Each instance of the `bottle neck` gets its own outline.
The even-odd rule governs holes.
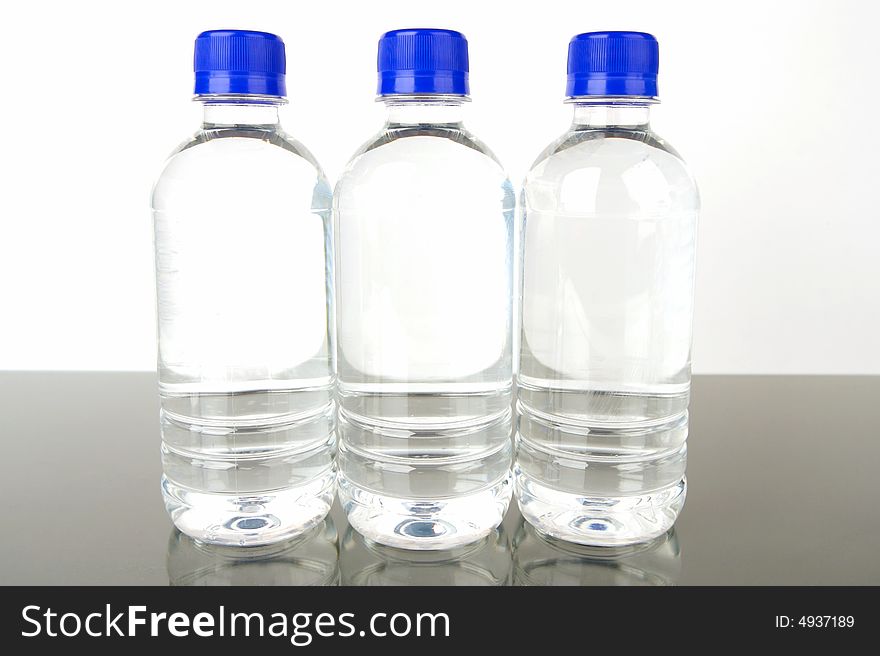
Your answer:
[[[573,102],[574,107],[573,126],[580,129],[587,128],[603,128],[644,129],[648,127],[650,122],[650,108],[656,101],[629,99],[597,98],[588,100],[578,99]]]
[[[219,96],[199,97],[195,99],[203,103],[203,127],[208,128],[243,126],[276,127],[279,125],[279,107],[286,102],[283,98],[255,96]]]
[[[454,125],[462,123],[464,116],[464,106],[468,99],[463,96],[401,96],[396,95],[379,98],[386,105],[386,126],[422,125]]]

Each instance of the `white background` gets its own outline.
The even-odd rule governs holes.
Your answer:
[[[698,373],[880,373],[880,129],[880,42],[877,37],[878,3],[865,1],[609,2],[535,0],[531,2],[297,1],[181,1],[171,2],[28,2],[6,6],[0,43],[3,135],[0,144],[0,369],[152,369],[156,360],[150,189],[167,153],[198,127],[199,107],[192,102],[192,40],[203,29],[232,28],[278,32],[287,43],[289,106],[283,111],[284,126],[315,153],[334,180],[353,151],[381,126],[382,108],[374,103],[376,42],[382,31],[402,27],[446,27],[462,30],[470,40],[472,96],[468,126],[490,145],[518,183],[538,152],[568,126],[571,109],[562,104],[567,41],[576,32],[604,29],[648,30],[660,39],[662,104],[655,112],[655,126],[689,161],[700,183],[703,202],[699,240],[694,361]]]

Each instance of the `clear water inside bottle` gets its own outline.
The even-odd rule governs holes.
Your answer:
[[[162,412],[163,493],[169,513],[180,530],[198,540],[222,544],[262,544],[287,539],[319,523],[328,512],[334,493],[335,409],[333,397],[331,191],[315,161],[303,147],[279,130],[275,105],[220,103],[205,106],[205,126],[170,158],[153,192],[155,234],[159,344],[159,381]]]
[[[575,127],[541,156],[526,178],[522,201],[524,207],[521,346],[518,380],[518,458],[516,471],[519,501],[525,517],[541,531],[562,539],[589,544],[625,544],[649,539],[669,530],[684,501],[696,220],[699,202],[696,187],[681,158],[647,126],[648,107],[586,107],[577,109]]]
[[[460,107],[405,102],[391,109],[387,128],[357,153],[339,183],[334,198],[337,239],[338,356],[340,496],[352,526],[369,539],[391,546],[419,549],[446,548],[479,540],[500,523],[510,498],[512,358],[510,354],[514,193],[496,159],[453,118]]]

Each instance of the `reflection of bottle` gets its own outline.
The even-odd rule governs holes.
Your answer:
[[[386,107],[385,127],[354,156],[336,186],[334,204],[337,235],[336,264],[340,465],[339,497],[353,527],[376,542],[409,549],[448,549],[481,539],[501,522],[510,499],[512,358],[511,354],[512,226],[515,198],[509,181],[493,154],[464,127],[463,116],[469,93],[467,42],[459,32],[434,29],[388,31],[379,41],[379,95]]]
[[[612,585],[657,586],[673,585],[677,582],[681,568],[681,552],[679,542],[674,529],[649,542],[619,547],[592,547],[574,544],[540,535],[529,523],[522,521],[513,541],[514,584],[530,586],[601,586]]]
[[[511,555],[507,534],[502,524],[479,542],[447,550],[430,551],[406,550],[384,546],[366,539],[350,527],[341,545],[340,562],[343,585],[379,586],[384,585],[428,586],[488,586],[509,584],[511,568]]]
[[[322,523],[311,530],[289,541],[262,546],[246,547],[234,547],[197,542],[174,529],[168,544],[167,567],[170,585],[179,586],[241,585],[246,586],[273,585],[304,586],[330,586],[339,584],[338,549],[337,529],[329,515]]]

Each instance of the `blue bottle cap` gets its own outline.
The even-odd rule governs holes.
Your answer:
[[[465,96],[469,94],[468,73],[469,69],[467,40],[461,32],[442,29],[400,29],[387,32],[380,39],[378,49],[378,92],[379,96],[398,95],[454,95]]]
[[[281,38],[273,34],[263,32],[243,30],[212,30],[201,33],[194,42],[195,95],[234,94],[286,97],[285,77],[286,68],[285,47]]]
[[[647,33],[623,31],[600,31],[580,34],[572,38],[569,44],[567,69],[568,73],[566,96],[572,98],[595,96],[619,96],[656,98],[658,94],[657,77],[659,62],[659,47],[655,37]]]

